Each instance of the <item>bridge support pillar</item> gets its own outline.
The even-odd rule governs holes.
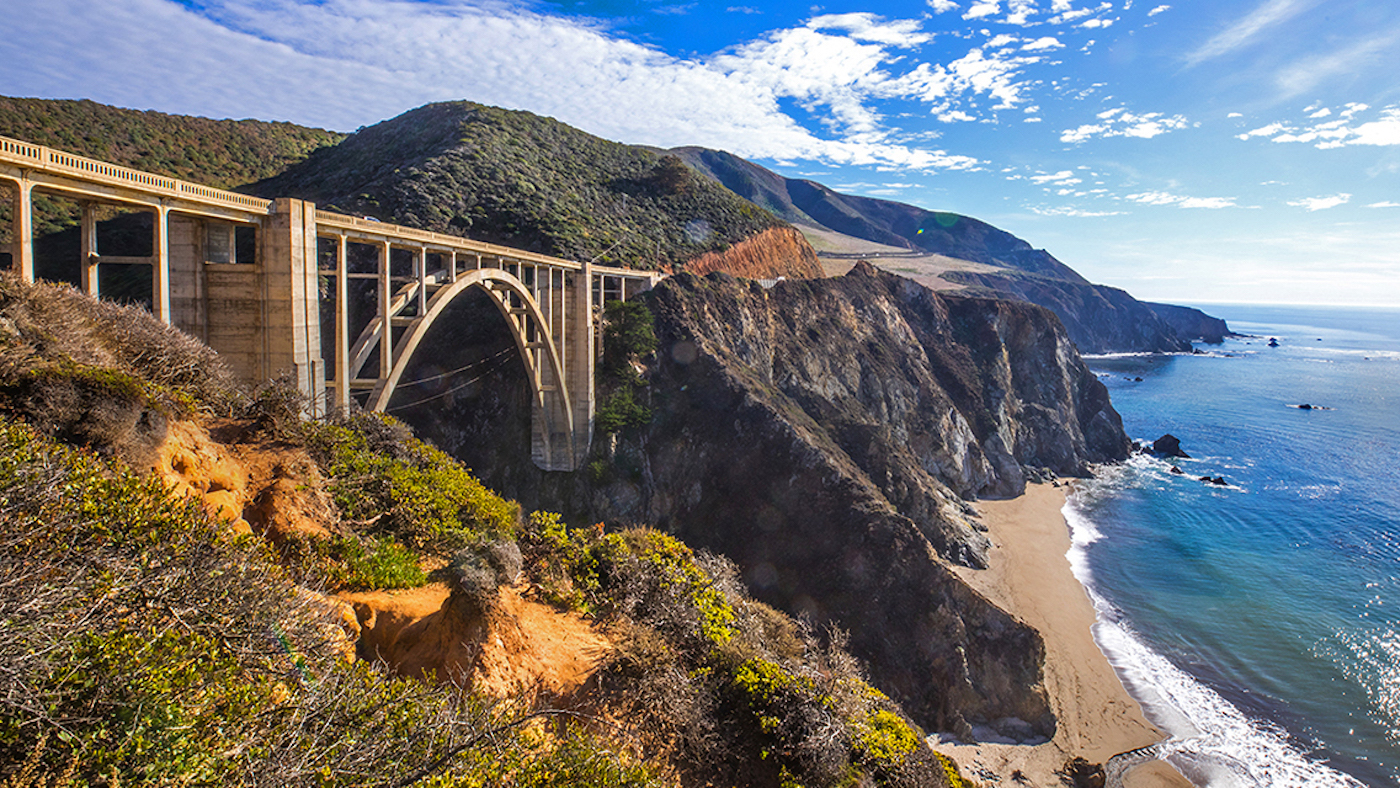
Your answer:
[[[13,182],[14,195],[12,211],[12,269],[18,271],[23,281],[32,283],[35,277],[34,268],[32,212],[32,195],[33,183],[26,178],[21,178]]]
[[[96,204],[90,201],[84,201],[81,205],[80,256],[80,283],[82,292],[95,298],[100,295],[98,272],[98,258]]]
[[[262,332],[264,380],[272,380],[284,374],[290,375],[298,389],[309,398],[310,415],[320,416],[325,414],[325,365],[322,357],[315,204],[302,200],[279,198],[263,227],[260,260],[263,301],[263,328]]]
[[[569,322],[564,353],[566,385],[570,396],[575,440],[575,468],[583,466],[590,451],[595,409],[595,393],[594,380],[596,359],[593,290],[593,265],[585,260],[580,271],[568,274],[578,278],[571,289],[572,296],[567,311]]]

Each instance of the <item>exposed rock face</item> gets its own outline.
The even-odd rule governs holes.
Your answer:
[[[1239,335],[1229,329],[1226,321],[1209,315],[1195,308],[1166,304],[1142,302],[1183,337],[1202,341],[1212,344],[1221,344],[1224,338]]]
[[[1063,476],[1085,473],[1089,463],[1124,458],[1130,446],[1103,387],[1081,363],[1058,320],[1034,305],[936,294],[915,283],[862,265],[840,280],[787,281],[768,291],[722,274],[672,277],[649,296],[661,349],[648,373],[655,417],[648,427],[621,440],[597,439],[607,456],[577,475],[542,474],[528,462],[528,406],[512,408],[526,418],[500,413],[501,389],[488,382],[476,402],[512,435],[492,432],[469,415],[474,403],[438,401],[435,411],[403,414],[421,431],[480,470],[491,485],[531,506],[561,509],[573,521],[653,522],[700,547],[726,554],[740,565],[752,590],[767,603],[848,629],[853,652],[868,662],[876,685],[896,696],[924,726],[941,731],[1017,717],[1047,734],[1054,726],[1040,682],[1041,638],[956,579],[944,560],[980,565],[987,545],[968,515],[962,497],[1016,495],[1026,483],[1022,466],[1041,466]]]
[[[687,262],[684,269],[697,276],[719,271],[754,279],[785,278],[821,278],[824,274],[815,252],[799,231],[791,227],[779,227],[769,229],[741,242],[722,252],[710,252]]]
[[[1152,443],[1152,452],[1157,455],[1167,457],[1190,458],[1190,456],[1181,449],[1179,439],[1169,433],[1162,436]]]
[[[1048,308],[1058,316],[1081,353],[1132,352],[1191,352],[1190,343],[1146,304],[1117,288],[1034,276],[1008,276],[962,272],[950,272],[944,276],[951,281],[982,288],[999,296],[1022,299]]]

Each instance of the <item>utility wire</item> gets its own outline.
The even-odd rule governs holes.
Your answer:
[[[409,403],[385,409],[389,411],[398,411],[426,403],[447,396],[471,385],[483,379],[508,362],[502,361],[473,378],[459,385],[434,395]]]
[[[399,383],[395,388],[403,388],[437,380],[454,375],[472,368],[479,365],[496,359],[503,355],[514,352],[514,348],[509,347],[493,355],[478,359],[460,368],[428,377],[405,383]]]

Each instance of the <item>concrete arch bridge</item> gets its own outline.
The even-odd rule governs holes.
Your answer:
[[[267,200],[144,172],[0,136],[0,185],[10,189],[10,265],[27,281],[34,281],[33,197],[37,193],[76,201],[81,207],[79,285],[87,294],[101,296],[102,265],[150,266],[152,313],[213,346],[242,379],[257,384],[288,374],[312,403],[313,416],[348,407],[353,397],[372,410],[385,410],[427,333],[457,298],[473,289],[485,292],[509,326],[532,389],[532,456],[545,470],[574,470],[588,456],[595,407],[594,368],[599,353],[598,308],[605,299],[626,299],[655,285],[657,273],[599,266],[316,209],[314,203],[290,198]],[[97,210],[100,205],[147,211],[153,216],[149,256],[104,257],[98,250]],[[373,302],[372,314],[356,306]]]

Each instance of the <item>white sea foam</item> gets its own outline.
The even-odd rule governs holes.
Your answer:
[[[1149,719],[1172,737],[1161,748],[1162,756],[1199,785],[1217,788],[1365,788],[1357,779],[1307,758],[1287,740],[1286,733],[1269,723],[1252,720],[1218,694],[1151,649],[1116,608],[1096,591],[1088,558],[1088,546],[1105,537],[1082,508],[1085,501],[1141,481],[1142,474],[1160,474],[1155,458],[1136,459],[1108,469],[1093,481],[1080,487],[1064,506],[1063,513],[1071,531],[1072,545],[1066,557],[1099,613],[1093,636],[1131,695],[1139,701]]]

